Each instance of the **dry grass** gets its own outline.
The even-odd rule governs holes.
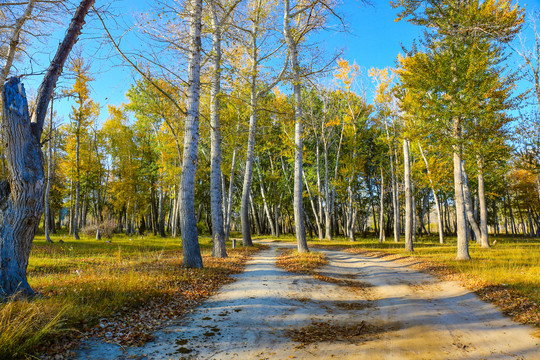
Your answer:
[[[180,316],[187,310],[214,293],[223,284],[231,281],[230,275],[241,271],[246,260],[256,249],[252,248],[228,249],[229,259],[211,259],[210,239],[201,239],[205,269],[182,269],[182,251],[180,239],[149,237],[132,239],[124,236],[114,236],[112,242],[84,239],[79,241],[63,239],[63,244],[56,242],[48,245],[41,237],[35,241],[29,264],[29,283],[42,295],[33,301],[15,301],[0,305],[0,359],[31,358],[32,354],[53,355],[62,352],[69,358],[71,349],[77,346],[79,339],[89,336],[97,336],[124,345],[137,344],[151,339],[151,333],[171,319]]]
[[[290,272],[299,273],[313,273],[315,269],[319,268],[327,264],[327,261],[324,254],[318,252],[300,253],[295,250],[285,249],[281,249],[281,253],[278,258],[275,265]]]

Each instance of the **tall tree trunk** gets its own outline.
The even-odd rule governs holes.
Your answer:
[[[260,182],[260,188],[261,194],[263,201],[264,210],[268,220],[269,225],[271,230],[271,234],[273,235],[275,234],[275,230],[274,223],[271,216],[269,207],[266,198],[266,194],[262,175],[260,169],[260,167],[258,167],[258,171]]]
[[[8,163],[9,177],[0,183],[0,217],[2,226],[0,230],[0,299],[19,293],[24,296],[30,296],[34,293],[27,281],[26,272],[33,239],[43,211],[44,175],[43,158],[40,145],[40,139],[32,133],[24,87],[17,78],[11,78],[5,83],[2,96],[4,106],[2,121],[3,132],[2,137],[4,143],[8,145],[6,153]]]
[[[332,240],[332,230],[331,217],[332,209],[330,189],[329,180],[329,170],[328,149],[328,145],[325,141],[324,145],[325,179],[324,185],[325,205],[325,238],[328,240]]]
[[[53,103],[51,98],[51,105],[49,125],[49,138],[47,144],[47,155],[48,159],[47,164],[47,183],[45,191],[44,210],[44,230],[45,234],[46,242],[52,243],[50,236],[50,223],[51,225],[50,216],[50,193],[52,178],[52,162],[53,130]]]
[[[323,194],[322,189],[321,182],[320,159],[320,142],[317,137],[316,144],[316,164],[317,186],[318,194],[317,198],[318,212],[318,217],[319,221],[318,230],[319,231],[318,236],[319,240],[322,240],[324,238],[322,222],[323,214],[323,203],[321,194]]]
[[[310,189],[309,184],[305,175],[305,172],[303,172],[303,177],[310,202],[314,216],[317,227],[317,231],[319,236],[319,239],[322,239],[322,227],[318,216],[316,207]]]
[[[297,44],[293,37],[290,27],[290,5],[289,0],[284,0],[284,13],[283,32],[288,48],[292,65],[293,77],[294,106],[295,132],[295,147],[294,178],[294,200],[293,204],[295,224],[295,228],[298,251],[301,253],[309,251],[306,238],[305,229],[303,207],[303,185],[302,181],[303,165],[303,134],[301,94],[300,73],[300,66],[298,60]]]
[[[243,243],[244,246],[253,246],[251,235],[251,230],[249,220],[249,202],[251,187],[253,172],[254,152],[257,121],[257,106],[258,100],[256,84],[257,80],[257,73],[258,57],[256,39],[257,38],[253,37],[252,60],[253,61],[251,70],[250,85],[250,116],[246,157],[246,161],[241,202],[241,219]],[[253,31],[256,31],[255,26]]]
[[[534,226],[532,220],[530,208],[528,208],[527,211],[528,216],[529,230],[529,234],[531,238],[534,237],[535,231]],[[495,209],[495,206],[494,207]]]
[[[464,164],[462,164],[463,186],[464,202],[466,214],[467,218],[477,240],[481,239],[481,233],[477,223],[474,218],[474,215],[470,190],[468,182],[468,177],[464,168]]]
[[[414,251],[413,242],[413,227],[414,223],[413,218],[414,211],[413,210],[413,204],[411,184],[410,164],[409,143],[407,139],[403,139],[404,165],[404,172],[405,194],[405,249],[410,252]]]
[[[379,208],[379,243],[382,243],[385,239],[384,217],[384,173],[382,165],[381,168],[381,196]]]
[[[487,208],[485,196],[484,182],[483,163],[483,159],[480,155],[478,158],[478,192],[480,219],[480,226],[481,236],[480,243],[483,248],[490,248],[487,220]]]
[[[158,216],[158,225],[160,237],[166,237],[165,228],[165,221],[164,204],[165,198],[164,200],[165,195],[162,187],[159,192]]]
[[[262,235],[261,234],[261,225],[259,219],[258,213],[254,204],[252,196],[250,192],[249,199],[250,197],[249,201],[251,208],[253,220],[254,220],[255,230],[258,236]]]
[[[222,156],[221,145],[220,122],[219,105],[220,107],[220,85],[221,79],[220,75],[221,69],[221,24],[218,18],[216,2],[211,2],[211,15],[213,36],[212,39],[212,63],[213,68],[212,73],[210,121],[211,126],[211,167],[210,182],[212,229],[213,251],[213,256],[219,258],[223,258],[227,257],[225,245],[225,235],[224,230],[221,185],[221,160]]]
[[[75,205],[73,221],[73,237],[78,240],[80,239],[78,231],[79,227],[80,198],[80,138],[81,118],[77,119],[76,142],[76,171],[75,188],[76,186],[75,194],[76,192],[75,199]]]
[[[175,196],[174,198],[172,210],[170,214],[170,216],[171,236],[174,238],[178,236],[178,227],[179,215],[180,199],[179,190],[175,188]]]
[[[443,220],[441,214],[441,205],[440,207],[438,196],[434,187],[433,181],[431,177],[431,173],[428,162],[421,145],[419,141],[419,149],[425,164],[434,198],[436,208],[437,212],[437,216],[439,236],[439,240],[440,244],[444,244],[444,237]]]
[[[470,260],[466,230],[465,208],[464,203],[462,168],[460,150],[454,150],[453,156],[454,166],[454,179],[455,193],[456,215],[457,248],[457,260]]]
[[[234,189],[234,177],[236,165],[236,155],[237,151],[235,146],[233,153],[231,167],[231,174],[229,182],[228,198],[227,203],[226,219],[225,232],[225,239],[228,240],[229,238],[231,227],[232,204],[233,193]]]
[[[461,120],[459,116],[455,116],[453,119],[453,139],[455,143],[453,151],[454,173],[455,200],[456,212],[457,251],[457,260],[470,260],[468,245],[466,216],[464,202],[465,198],[463,192],[462,155],[462,147],[461,143],[462,139],[462,131]],[[452,47],[451,51],[451,57],[452,83],[457,92],[457,67]]]
[[[385,239],[384,218],[384,191],[385,193],[384,184],[384,176],[383,167],[381,166],[380,170],[381,174],[380,195],[380,210],[379,231],[379,243],[382,243]]]
[[[197,224],[195,216],[195,180],[198,156],[199,128],[200,75],[201,59],[201,30],[202,0],[190,0],[190,30],[189,59],[188,66],[187,113],[185,121],[184,152],[180,184],[180,220],[183,250],[183,266],[190,268],[203,268],[202,258],[198,241]]]

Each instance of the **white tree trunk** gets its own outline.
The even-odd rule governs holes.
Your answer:
[[[234,188],[234,176],[236,164],[236,152],[237,154],[236,147],[233,151],[232,161],[231,168],[231,174],[229,182],[228,198],[227,203],[226,219],[225,228],[225,239],[228,240],[229,238],[231,226],[232,203],[232,200]]]
[[[479,155],[478,160],[478,192],[480,219],[481,243],[481,247],[486,248],[490,248],[489,239],[487,219],[487,209],[485,197],[484,181],[483,164],[483,160]],[[506,228],[506,221],[505,226]]]
[[[52,179],[52,170],[53,168],[52,163],[53,159],[52,156],[53,134],[53,106],[51,100],[51,108],[49,126],[49,138],[47,144],[47,155],[48,159],[47,164],[47,183],[45,191],[44,208],[44,230],[45,234],[46,242],[51,243],[50,234],[50,191]]]
[[[295,132],[295,151],[294,174],[294,200],[293,205],[298,252],[309,252],[306,238],[303,207],[303,185],[302,181],[303,165],[303,122],[301,103],[300,67],[298,60],[297,44],[292,35],[290,27],[290,7],[289,0],[284,0],[284,15],[283,32],[289,51],[292,66],[293,78]]]
[[[76,176],[75,183],[76,189],[75,202],[75,206],[73,222],[73,237],[78,240],[80,239],[78,231],[79,227],[80,198],[80,138],[81,118],[77,119],[76,140]]]
[[[253,246],[251,235],[251,230],[249,218],[249,206],[251,185],[253,173],[254,150],[257,116],[257,102],[255,85],[253,78],[252,83],[252,91],[250,105],[250,117],[248,137],[248,143],[246,157],[246,161],[243,185],[241,203],[241,221],[243,242],[243,246]]]
[[[380,196],[380,209],[379,230],[379,242],[382,243],[385,239],[384,218],[384,194],[385,190],[384,185],[384,176],[383,167],[381,166],[381,175]]]
[[[225,237],[223,219],[222,197],[221,188],[221,160],[222,156],[221,145],[220,122],[220,116],[219,112],[220,100],[221,44],[221,25],[218,19],[217,6],[214,1],[211,5],[212,29],[213,33],[212,42],[212,61],[213,65],[212,74],[210,119],[211,137],[211,165],[210,184],[211,206],[212,229],[213,251],[213,256],[219,258],[223,258],[227,257],[225,245]]]
[[[412,234],[414,222],[413,219],[413,206],[411,188],[410,160],[409,147],[409,141],[406,139],[403,140],[404,164],[404,172],[405,194],[405,206],[406,204],[405,213],[405,247],[406,251],[414,251],[413,244],[413,234]]]
[[[198,159],[199,123],[200,81],[201,53],[201,28],[202,0],[190,0],[190,34],[187,95],[187,107],[185,123],[183,162],[179,191],[180,199],[180,220],[183,250],[183,266],[190,268],[201,268],[203,264],[198,241],[197,224],[195,213],[195,179]]]
[[[468,177],[465,170],[462,162],[463,189],[464,199],[465,210],[467,218],[470,224],[475,236],[476,241],[481,241],[481,233],[477,223],[475,220],[474,215],[470,190],[468,183]]]
[[[440,206],[438,196],[434,187],[433,181],[431,177],[431,173],[430,171],[429,164],[420,143],[418,143],[420,152],[425,163],[431,187],[434,197],[437,213],[438,228],[440,244],[444,244],[444,236],[443,221],[442,219]]]
[[[470,260],[466,230],[466,221],[464,203],[463,186],[462,165],[459,150],[454,150],[453,156],[454,168],[454,178],[455,196],[457,236],[457,260]]]

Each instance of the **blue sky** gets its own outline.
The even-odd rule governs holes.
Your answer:
[[[350,33],[341,32],[321,34],[319,37],[323,46],[330,52],[344,48],[343,58],[356,63],[366,70],[372,67],[382,68],[395,65],[396,55],[401,52],[401,44],[408,48],[413,40],[421,35],[421,29],[403,21],[395,22],[397,11],[391,8],[388,0],[372,0],[373,6],[362,6],[357,0],[345,0],[340,10],[345,16],[345,22],[349,25]],[[91,68],[95,79],[92,83],[92,98],[100,104],[102,109],[100,119],[104,120],[107,115],[107,104],[118,105],[125,101],[125,93],[133,81],[133,75],[131,69],[120,66],[119,62],[113,60],[106,54],[101,53],[99,57],[94,57],[91,61]],[[128,24],[132,23],[134,14],[147,10],[149,1],[143,0],[116,0],[113,5],[117,13],[122,13],[125,17],[122,21]],[[85,58],[92,58],[98,43],[94,35],[100,31],[99,23],[95,22],[87,27],[85,35],[86,40],[81,42]],[[56,102],[55,108],[59,116],[67,121],[70,110],[70,105],[68,100]],[[41,75],[25,79],[27,90],[35,90],[41,80]],[[540,4],[538,0],[519,1],[529,11],[533,9],[540,9]],[[123,45],[127,47],[143,46],[134,42],[128,44],[126,39]],[[58,31],[57,36],[61,36],[65,31]],[[64,87],[70,80],[63,80]],[[519,88],[525,88],[528,84],[522,84]],[[53,55],[43,55],[48,58]],[[50,40],[51,44],[57,43]]]

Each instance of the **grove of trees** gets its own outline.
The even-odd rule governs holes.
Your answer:
[[[178,237],[183,246],[183,265],[195,268],[204,266],[198,240],[203,233],[212,236],[214,257],[227,257],[225,245],[232,231],[241,231],[244,246],[252,245],[252,235],[295,234],[299,252],[308,252],[307,236],[330,240],[342,235],[352,241],[373,232],[381,241],[402,241],[411,252],[418,237],[436,233],[441,244],[447,236],[457,236],[457,259],[468,261],[470,240],[485,248],[490,247],[489,233],[536,236],[540,231],[540,121],[538,115],[538,100],[538,68],[533,51],[516,51],[519,33],[535,23],[526,19],[525,9],[512,0],[395,0],[392,5],[399,10],[398,18],[423,28],[424,37],[397,56],[394,68],[366,70],[336,54],[325,53],[316,41],[318,34],[347,23],[336,0],[212,0],[158,1],[138,19],[137,38],[146,45],[136,51],[125,48],[109,12],[87,0],[77,3],[31,0],[0,5],[0,55],[2,59],[2,181],[0,189],[0,297],[33,293],[25,278],[32,240],[41,222],[47,235],[64,230],[78,240],[80,232],[99,238],[114,233]],[[136,74],[123,105],[98,104],[93,99],[92,59],[82,51],[71,51],[88,16],[106,47]],[[64,38],[47,69],[41,86],[29,105],[13,64],[29,62],[35,40],[48,31],[47,17],[55,11],[73,18]],[[69,118],[62,123],[52,107],[56,98],[66,98],[73,105]],[[525,74],[532,79],[531,94],[517,90]],[[70,86],[54,89],[64,66]]]

